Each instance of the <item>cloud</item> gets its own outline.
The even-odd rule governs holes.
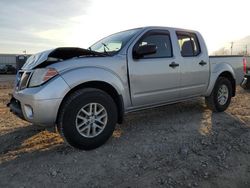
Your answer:
[[[110,34],[119,31],[132,28],[150,25],[155,25],[177,27],[197,30],[201,32],[206,41],[209,51],[214,51],[227,43],[243,37],[249,35],[250,31],[246,19],[248,16],[250,1],[242,0],[233,1],[223,0],[214,0],[206,1],[192,0],[188,1],[182,0],[169,1],[163,0],[148,1],[124,0],[107,0],[103,1],[99,0],[0,0],[0,52],[6,52],[13,53],[14,51],[18,52],[27,49],[28,52],[33,53],[58,46],[73,46],[86,47],[97,40]]]
[[[64,35],[56,35],[56,33],[67,33],[68,28],[72,22],[70,18],[86,14],[87,9],[90,5],[90,0],[44,0],[40,1],[28,0],[11,0],[13,1],[5,0],[1,0],[0,3],[1,10],[0,13],[0,39],[1,43],[0,48],[0,52],[12,52],[20,46],[20,48],[24,48],[27,43],[27,47],[31,53],[33,53],[32,44],[36,45],[40,43],[42,46],[47,47],[55,45],[63,45],[64,43],[62,38],[60,41],[59,37]],[[21,52],[24,49],[20,49]]]

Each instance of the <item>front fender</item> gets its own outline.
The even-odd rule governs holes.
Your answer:
[[[122,79],[114,72],[111,70],[100,67],[81,67],[83,68],[78,68],[66,71],[66,72],[61,73],[62,78],[64,79],[71,89],[81,84],[92,81],[98,81],[105,82],[111,85],[116,90],[118,94],[122,96],[124,103],[124,105],[128,106],[130,102],[128,93],[129,89],[126,83],[123,83]]]
[[[210,77],[210,82],[206,93],[205,96],[209,96],[211,93],[219,76],[223,73],[225,72],[229,72],[235,80],[236,78],[236,77],[235,73],[233,69],[230,64],[224,63],[214,63],[213,65],[212,63]]]

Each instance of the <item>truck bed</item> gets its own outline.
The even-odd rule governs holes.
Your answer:
[[[237,55],[238,56],[234,55],[236,56],[209,56],[210,61],[211,65],[211,66],[215,66],[219,63],[225,63],[230,64],[233,68],[235,72],[236,80],[236,84],[239,85],[242,81],[243,78],[245,74],[243,70],[243,58],[247,58],[248,61],[246,62],[250,62],[250,57],[241,56]]]

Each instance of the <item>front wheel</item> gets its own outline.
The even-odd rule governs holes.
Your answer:
[[[94,149],[104,144],[111,136],[115,128],[117,121],[117,108],[115,103],[111,97],[108,94],[101,90],[92,88],[88,88],[79,90],[71,94],[62,105],[61,109],[59,113],[58,122],[57,126],[60,133],[66,142],[70,145],[76,148],[85,150],[89,150]]]
[[[225,111],[228,107],[231,101],[232,95],[232,85],[230,81],[227,78],[223,77],[219,77],[216,83],[212,92],[209,96],[205,98],[205,101],[209,109],[210,109],[214,112],[221,112]]]

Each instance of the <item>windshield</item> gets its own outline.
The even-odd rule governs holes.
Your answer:
[[[140,29],[138,28],[139,29],[135,29],[124,31],[117,33],[114,34],[104,38],[96,43],[90,47],[89,48],[90,50],[102,53],[106,53],[112,55],[116,53],[122,49],[126,44]]]

